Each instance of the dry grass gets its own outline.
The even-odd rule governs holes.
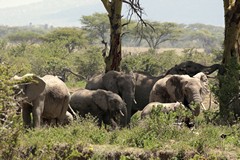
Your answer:
[[[130,54],[130,55],[139,54],[146,52],[151,48],[148,47],[122,47],[122,50],[123,56]],[[185,49],[186,48],[160,48],[162,49],[157,49],[157,53],[161,53],[165,51],[170,51],[174,50],[176,53],[177,54],[182,54]],[[197,48],[199,49],[195,49],[199,52],[204,52],[204,49],[202,48]]]

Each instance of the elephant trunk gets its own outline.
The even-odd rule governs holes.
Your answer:
[[[202,102],[203,101],[199,93],[195,93],[194,95],[193,93],[193,100],[191,101],[195,102],[193,107],[195,108],[192,108],[192,111],[194,116],[198,116],[200,114],[200,110]]]
[[[127,110],[127,115],[126,113],[127,117],[127,123],[131,122],[130,121],[132,108],[133,105],[135,100],[134,95],[128,94],[126,94],[122,96],[123,99],[126,104]]]
[[[123,105],[119,111],[120,117],[120,127],[125,127],[127,124],[127,109],[125,105],[124,106]]]
[[[214,72],[215,71],[220,69],[221,68],[221,64],[214,64],[212,65],[207,67],[202,70],[202,72],[203,72],[208,75]]]

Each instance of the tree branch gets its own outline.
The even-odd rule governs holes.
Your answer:
[[[146,26],[149,25],[143,20],[142,15],[145,13],[143,12],[144,10],[141,6],[139,2],[139,0],[123,0],[123,2],[129,5],[131,10],[132,10],[132,13],[128,15],[130,15],[130,19],[132,17],[133,13],[135,13],[139,19],[141,23],[142,24]]]
[[[104,6],[108,13],[112,12],[111,11],[110,3],[109,0],[101,0]]]

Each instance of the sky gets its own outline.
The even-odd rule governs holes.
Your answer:
[[[0,0],[0,25],[17,26],[25,26],[30,24],[37,25],[39,24],[44,25],[46,24],[56,26],[73,26],[80,27],[81,25],[79,20],[82,16],[86,15],[90,15],[96,12],[102,13],[106,13],[106,12],[102,3],[101,0]],[[144,8],[145,14],[143,18],[153,21],[166,22],[171,22],[187,24],[200,23],[218,26],[224,26],[223,1],[221,0],[140,0],[141,6]],[[122,14],[127,15],[126,11],[127,7],[125,5]]]

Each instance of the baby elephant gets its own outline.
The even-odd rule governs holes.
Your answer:
[[[169,113],[171,111],[175,111],[182,106],[180,102],[172,103],[164,103],[156,102],[152,102],[150,103],[144,107],[144,108],[141,113],[141,119],[145,118],[146,116],[150,115],[153,109],[154,108],[158,107],[162,107],[161,110],[164,113]]]
[[[98,119],[98,125],[101,126],[102,121],[104,124],[111,125],[113,129],[119,126],[119,125],[123,127],[126,126],[127,122],[127,111],[126,104],[119,95],[110,91],[102,90],[103,89],[94,90],[82,89],[75,92],[71,95],[70,101],[70,105],[74,111],[80,115],[80,116],[84,117],[86,116],[84,115],[89,113]]]

